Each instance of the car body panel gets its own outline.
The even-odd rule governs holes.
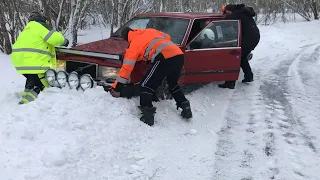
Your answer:
[[[79,50],[90,52],[96,52],[110,54],[117,54],[121,55],[126,51],[124,50],[128,47],[128,43],[124,40],[120,38],[110,38],[102,40],[101,40],[88,43],[76,46],[70,49]]]
[[[205,28],[200,32],[187,44],[185,52],[185,61],[184,72],[182,72],[183,77],[184,75],[183,82],[184,84],[197,83],[219,81],[237,80],[239,75],[240,70],[241,52],[240,42],[241,32],[239,28],[240,26],[240,22],[235,20],[214,20],[207,24]],[[192,49],[191,45],[198,37],[204,29],[210,29],[212,26],[219,25],[219,23],[230,23],[237,24],[237,28],[238,30],[235,41],[226,41],[214,43],[215,47],[199,49]],[[218,27],[221,29],[221,26],[217,26]]]
[[[183,82],[185,84],[196,83],[201,82],[225,81],[230,80],[234,80],[238,79],[239,73],[241,48],[237,47],[238,48],[232,48],[228,49],[228,48],[212,50],[205,49],[203,50],[185,51],[185,61],[184,72],[182,72],[182,76],[185,76]]]

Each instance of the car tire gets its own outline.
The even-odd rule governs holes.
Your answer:
[[[159,87],[156,92],[156,97],[160,100],[169,100],[173,99],[173,98],[169,90],[169,87],[165,77],[162,83]],[[183,92],[185,95],[193,92],[199,89],[204,87],[211,83],[198,83],[194,84],[186,85],[181,85],[181,88]]]
[[[173,98],[170,92],[168,84],[166,78],[162,81],[162,83],[159,87],[156,92],[156,94],[159,100],[168,100],[173,99]]]

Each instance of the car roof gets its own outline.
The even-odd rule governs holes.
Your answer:
[[[165,17],[182,18],[192,19],[197,18],[221,18],[225,17],[221,14],[217,14],[206,12],[166,12],[162,13],[144,13],[136,15],[137,16],[141,17],[146,16],[151,17]]]

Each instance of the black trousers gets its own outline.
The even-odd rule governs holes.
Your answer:
[[[242,54],[241,59],[241,63],[240,65],[244,73],[244,77],[247,79],[252,79],[253,77],[252,69],[251,68],[248,59],[247,61],[247,57],[251,51],[249,51],[249,53],[246,52]]]
[[[23,74],[27,79],[26,78],[25,89],[32,90],[33,90],[38,94],[43,90],[45,86],[44,86],[39,77],[38,74]]]
[[[178,55],[171,58],[165,59],[161,53],[156,57],[156,58],[154,63],[146,73],[143,79],[140,84],[141,85],[140,98],[140,106],[145,107],[153,107],[152,102],[153,96],[158,88],[161,84],[165,77],[166,78],[170,89],[170,92],[178,105],[187,100],[179,84],[178,83],[184,63],[184,55]]]
[[[258,44],[260,40],[260,36],[255,42],[251,41],[244,41],[241,48],[242,52],[241,59],[240,67],[241,67],[244,73],[244,78],[247,79],[252,79],[253,77],[252,69],[251,68],[248,59],[247,61],[247,57],[251,52],[251,51],[255,49],[255,48]],[[231,84],[235,84],[236,81],[227,81],[224,83]]]
[[[241,67],[244,73],[244,77],[247,79],[249,79],[253,78],[253,74],[249,63],[247,59],[247,57],[251,52],[251,51],[255,49],[255,48],[258,44],[260,40],[260,35],[253,38],[251,38],[242,42],[242,50],[241,63]]]

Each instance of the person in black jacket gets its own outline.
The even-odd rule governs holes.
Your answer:
[[[224,14],[226,14],[226,15],[225,19],[232,20],[239,20],[241,21],[242,31],[242,42],[241,47],[242,51],[241,60],[241,67],[244,73],[244,79],[241,81],[244,83],[253,81],[253,74],[249,63],[247,58],[251,51],[255,49],[255,48],[258,44],[260,40],[260,32],[253,18],[256,14],[252,7],[247,7],[243,4],[229,4],[222,8]],[[227,88],[234,89],[235,85],[235,81],[227,81],[223,84],[220,84],[219,87],[222,88]]]

